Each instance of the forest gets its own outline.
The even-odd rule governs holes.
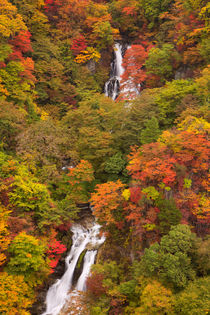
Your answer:
[[[106,241],[99,249],[96,261],[87,279],[87,289],[67,311],[59,314],[92,315],[174,315],[201,315],[210,314],[210,251],[209,225],[210,221],[209,180],[209,140],[210,120],[209,101],[210,79],[209,2],[204,0],[0,0],[0,315],[42,315],[34,309],[38,294],[54,275],[61,259],[70,250],[71,240],[70,227],[81,218],[79,205],[90,203],[93,213],[106,237]],[[110,76],[110,65],[113,59],[113,47],[116,42],[125,46],[122,64],[124,71],[120,79],[120,87],[116,100],[104,95],[104,86]]]

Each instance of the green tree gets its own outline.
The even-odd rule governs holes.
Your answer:
[[[124,176],[126,169],[125,171],[126,162],[121,152],[118,152],[107,160],[105,163],[105,167],[104,168],[105,172],[109,174],[108,176],[108,180],[111,181],[118,180],[116,179],[121,178],[123,181]]]
[[[176,288],[183,288],[187,285],[189,280],[193,280],[195,276],[195,271],[191,262],[192,250],[194,243],[195,237],[193,233],[191,233],[189,226],[185,225],[178,225],[171,228],[169,234],[162,237],[160,244],[156,243],[152,245],[149,249],[146,249],[141,261],[142,273],[150,277],[157,277],[163,281],[164,283],[171,284]]]
[[[196,239],[195,246],[195,250],[193,253],[193,261],[195,265],[198,275],[206,276],[210,274],[210,253],[209,249],[210,245],[210,238],[208,235],[207,238],[203,240],[204,239]]]
[[[113,125],[114,148],[124,153],[128,154],[130,150],[130,146],[138,145],[141,133],[144,128],[145,123],[153,117],[155,116],[159,121],[159,110],[157,106],[155,101],[156,93],[155,89],[144,89],[141,93],[141,95],[134,100],[131,100],[128,107],[123,106],[122,110],[118,109],[118,114],[114,113],[117,120],[114,126]]]
[[[141,0],[139,4],[139,5],[141,12],[143,9],[143,14],[146,18],[149,24],[148,25],[149,28],[152,28],[156,26],[159,19],[158,20],[160,13],[161,13],[168,10],[168,8],[172,0],[160,1],[162,0],[151,0],[153,1],[145,0]]]
[[[173,226],[179,224],[182,216],[180,211],[176,206],[174,199],[172,199],[172,198],[168,200],[166,199],[161,199],[159,198],[156,202],[156,204],[160,211],[158,214],[159,224],[159,226],[161,234],[167,234],[170,230],[171,226]]]
[[[160,131],[159,127],[158,120],[153,116],[150,120],[146,121],[145,125],[145,129],[142,130],[140,137],[141,143],[144,144],[154,142],[156,142],[161,132]]]
[[[11,243],[9,250],[11,256],[7,266],[8,273],[15,275],[23,275],[26,281],[31,285],[40,284],[47,275],[48,275],[49,271],[48,265],[44,258],[46,248],[44,244],[39,240],[34,237],[35,236],[28,235],[24,232],[22,232],[16,236]]]
[[[102,95],[90,93],[79,103],[79,108],[69,111],[62,121],[63,125],[67,127],[69,135],[71,138],[71,147],[72,145],[71,153],[72,159],[77,162],[82,159],[89,161],[92,164],[97,176],[104,171],[104,162],[117,151],[114,144],[115,131],[119,128],[119,122],[118,120],[119,114],[122,109],[122,104],[117,104],[112,100]]]
[[[185,315],[205,315],[209,313],[210,305],[210,277],[203,277],[205,278],[200,278],[195,280],[195,281],[189,283],[189,285],[182,291],[179,294],[175,295],[175,312],[176,314]]]
[[[172,44],[163,44],[161,48],[155,47],[150,49],[148,56],[148,57],[145,63],[147,72],[149,74],[153,74],[159,77],[159,79],[162,83],[166,81],[172,77],[173,71],[173,61],[178,59],[178,53],[175,52],[174,47]]]
[[[155,89],[155,101],[158,107],[159,111],[159,121],[164,127],[168,127],[172,125],[176,117],[176,110],[181,103],[184,97],[189,94],[194,95],[196,92],[196,85],[193,81],[187,80],[175,80],[171,82],[167,82],[167,84],[161,88]]]
[[[60,219],[60,215],[58,210],[51,198],[48,190],[46,185],[39,183],[38,179],[28,172],[27,168],[23,166],[18,168],[18,174],[14,176],[14,180],[11,185],[12,190],[9,194],[11,204],[15,206],[17,211],[20,216],[27,212],[31,215],[38,226],[41,230],[45,226],[49,225],[56,222],[59,223]]]

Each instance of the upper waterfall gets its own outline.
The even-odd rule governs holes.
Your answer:
[[[112,98],[114,100],[116,99],[119,94],[120,88],[120,83],[121,77],[124,71],[124,69],[122,65],[123,59],[123,45],[119,43],[115,43],[114,48],[114,59],[111,64],[110,78],[105,84],[105,89],[104,87],[105,93],[105,95]]]
[[[140,94],[140,90],[141,86],[139,84],[137,87],[131,74],[128,79],[127,81],[121,82],[123,73],[127,70],[122,67],[124,55],[125,53],[125,56],[128,49],[132,48],[132,45],[121,45],[123,44],[117,42],[114,46],[114,56],[113,60],[111,64],[110,76],[109,80],[105,83],[104,91],[106,96],[111,97],[114,101],[119,95],[123,96],[123,98],[128,100],[132,99],[136,97]],[[130,63],[131,65],[133,61],[131,59]]]

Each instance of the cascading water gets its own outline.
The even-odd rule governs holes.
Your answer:
[[[124,44],[125,45],[123,45],[119,43],[115,43],[114,48],[114,59],[111,64],[110,78],[109,79],[105,84],[104,91],[106,96],[111,97],[114,101],[119,95],[123,95],[124,99],[128,99],[126,100],[132,99],[136,97],[140,94],[140,90],[141,86],[139,84],[137,87],[131,75],[126,82],[123,83],[123,87],[120,87],[121,77],[123,74],[125,69],[124,69],[122,65],[123,63],[123,57],[126,50],[131,48],[132,46]]]
[[[121,75],[123,74],[124,70],[123,66],[122,68],[123,54],[123,48],[122,44],[118,43],[115,43],[114,50],[114,59],[112,63],[111,64],[110,78],[105,84],[105,89],[104,87],[105,93],[105,95],[112,98],[114,100],[116,99],[119,94],[120,86]]]
[[[92,250],[88,250],[85,255],[84,259],[83,270],[77,282],[76,286],[76,290],[81,291],[86,291],[86,279],[90,271],[91,266],[94,262],[97,251],[95,248],[98,248],[105,240],[104,236],[99,236],[100,225],[95,222],[91,228],[87,229],[82,226],[78,224],[73,225],[71,229],[73,233],[72,242],[72,246],[69,255],[65,258],[66,267],[66,271],[61,279],[57,280],[55,284],[50,287],[47,293],[46,302],[46,312],[42,315],[56,315],[60,312],[64,305],[66,301],[70,296],[69,291],[71,291],[74,272],[79,258],[84,249],[88,246],[94,249]]]

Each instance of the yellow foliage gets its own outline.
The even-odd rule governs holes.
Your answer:
[[[21,30],[26,30],[27,28],[21,16],[22,15],[17,14],[17,8],[9,2],[6,0],[1,0],[0,9],[0,35],[7,38],[17,33]]]
[[[80,54],[75,58],[75,62],[81,64],[87,63],[89,60],[93,59],[94,61],[98,62],[98,61],[101,57],[100,53],[94,48],[92,47],[88,47],[87,49],[81,52],[81,54]]]
[[[173,296],[171,290],[166,288],[161,284],[157,281],[153,280],[145,287],[142,293],[141,298],[141,306],[135,310],[135,314],[137,315],[144,314],[173,314]]]
[[[8,233],[9,235],[7,228],[7,222],[8,216],[10,212],[8,211],[0,205],[0,265],[1,265],[5,262],[6,258],[4,251],[7,249],[10,242],[10,241],[8,238]]]
[[[197,216],[197,217],[201,219],[205,219],[209,217],[210,213],[210,199],[206,196],[204,195],[206,194],[203,194],[198,197],[200,197],[199,200],[199,206],[194,209],[192,209],[193,214]]]
[[[9,94],[6,88],[1,84],[2,80],[0,76],[0,96],[8,96]]]
[[[23,276],[18,276],[10,275],[6,273],[0,273],[0,314],[17,315],[17,314],[26,315],[30,315],[30,312],[27,311],[27,307],[28,308],[32,305],[33,301],[33,294],[30,288],[25,282]]]
[[[210,123],[208,123],[205,119],[201,118],[198,118],[194,116],[187,116],[182,122],[178,124],[178,130],[182,130],[189,131],[197,133],[201,134],[199,133],[203,132],[210,131]]]
[[[45,111],[44,110],[39,108],[36,104],[32,104],[34,105],[34,109],[37,114],[39,115],[41,120],[47,120],[49,118],[49,114]]]
[[[166,145],[172,149],[175,153],[180,152],[182,148],[179,143],[179,140],[180,136],[171,132],[167,130],[163,132],[159,138],[158,141],[160,144]]]
[[[128,201],[130,197],[130,190],[129,189],[125,189],[122,194],[122,195],[126,201]]]
[[[207,101],[208,100],[210,92],[210,65],[208,65],[207,68],[206,68],[200,73],[203,75],[195,80],[197,84],[197,92],[201,97],[205,97]]]

